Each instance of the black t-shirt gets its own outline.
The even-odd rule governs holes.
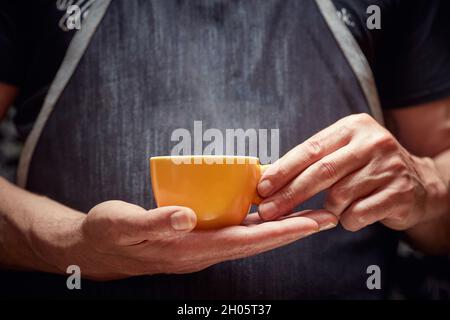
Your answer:
[[[56,0],[20,1],[0,0],[0,81],[15,85],[21,89],[15,104],[17,111],[15,120],[20,136],[24,139],[30,131],[38,115],[50,85],[60,66],[72,38],[76,31],[67,29],[67,8],[75,1]],[[82,0],[77,2],[81,12],[81,21],[87,18],[90,6],[94,4],[92,0]]]
[[[397,108],[410,106],[435,100],[450,95],[450,20],[447,16],[450,12],[450,0],[333,0],[339,15],[351,31],[367,58],[373,70],[383,108]],[[17,111],[15,122],[23,139],[27,136],[39,112],[48,89],[63,59],[68,46],[75,32],[66,29],[66,10],[71,1],[45,0],[28,2],[0,0],[0,81],[16,85],[21,89],[16,104]],[[369,5],[378,5],[381,10],[381,30],[369,30],[365,24],[369,15],[366,11]],[[85,0],[79,4],[85,19],[92,1]]]
[[[352,32],[370,63],[374,74],[381,102],[383,108],[398,108],[411,106],[432,101],[450,95],[450,1],[441,0],[333,0],[342,16],[347,16],[347,25]],[[366,25],[368,15],[366,11],[369,5],[378,5],[381,10],[381,30],[369,30]]]

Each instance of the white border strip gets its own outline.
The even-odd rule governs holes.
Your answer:
[[[359,82],[371,110],[373,116],[380,124],[384,125],[384,121],[383,114],[373,74],[368,62],[357,42],[354,38],[352,34],[338,16],[337,14],[337,10],[331,0],[315,0],[325,20],[332,32],[337,42],[348,62]]]
[[[20,187],[25,188],[27,183],[28,173],[32,157],[37,144],[43,130],[54,108],[54,107],[62,92],[68,83],[84,53],[96,29],[104,15],[109,5],[111,0],[96,0],[89,11],[89,14],[82,26],[81,30],[77,31],[72,40],[68,48],[62,63],[51,85],[44,101],[42,108],[32,129],[24,144],[19,163],[17,174],[17,183]]]

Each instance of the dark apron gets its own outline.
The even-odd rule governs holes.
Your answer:
[[[155,206],[151,191],[148,160],[149,156],[169,154],[174,144],[170,139],[172,131],[178,128],[192,130],[194,121],[202,120],[204,128],[231,128],[280,129],[280,156],[318,131],[351,113],[372,113],[359,81],[314,1],[282,0],[259,0],[233,1],[134,0],[130,1],[112,1],[68,83],[53,108],[40,135],[29,163],[26,189],[45,195],[66,205],[85,212],[100,202],[112,199],[119,199],[148,208]],[[193,274],[145,276],[107,283],[83,282],[83,289],[77,293],[65,290],[65,281],[58,282],[62,288],[47,286],[38,290],[43,296],[57,289],[70,296],[168,298],[378,298],[385,296],[391,260],[396,248],[396,235],[379,225],[374,225],[356,233],[347,232],[339,227],[258,256],[222,263]],[[366,285],[368,265],[379,265],[382,271],[382,290],[369,290]],[[320,195],[304,204],[300,208],[322,208],[324,196]]]

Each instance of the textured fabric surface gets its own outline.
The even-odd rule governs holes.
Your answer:
[[[53,111],[39,141],[30,166],[28,189],[43,194],[85,212],[101,201],[118,199],[153,208],[148,161],[149,156],[169,154],[174,144],[169,138],[176,127],[192,130],[194,120],[202,120],[205,128],[280,129],[280,154],[284,153],[319,130],[348,114],[369,111],[359,85],[313,1],[161,1],[113,1],[77,69]],[[339,228],[255,257],[221,264],[195,274],[142,277],[118,282],[86,285],[81,295],[159,298],[363,298],[372,299],[384,297],[390,269],[390,262],[396,248],[396,234],[376,224],[357,233],[346,232]],[[383,290],[368,290],[366,286],[366,268],[374,263],[383,269]],[[302,208],[322,208],[323,197],[319,196],[304,204]],[[51,294],[53,287],[47,285],[40,294]]]
[[[14,114],[14,110],[10,110],[4,119],[0,121],[0,176],[5,178],[12,182],[14,182],[16,178],[16,171],[21,150],[22,146],[20,142],[12,120]]]

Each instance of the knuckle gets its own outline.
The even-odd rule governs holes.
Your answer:
[[[398,178],[396,183],[397,185],[396,192],[401,196],[403,201],[413,201],[415,195],[416,187],[414,178],[409,174],[402,174],[400,178]]]
[[[279,164],[277,170],[277,176],[282,177],[288,177],[290,174],[290,170],[287,166],[283,164]]]
[[[333,186],[329,191],[327,198],[327,203],[334,204],[339,204],[345,201],[346,198],[347,200],[347,193],[348,193],[347,189],[341,186]]]
[[[364,156],[359,150],[355,150],[351,149],[349,151],[348,149],[346,153],[351,162],[352,161],[359,161],[364,158]]]
[[[365,213],[365,210],[358,208],[354,205],[347,210],[346,210],[342,216],[340,221],[343,228],[348,231],[353,232],[359,231],[363,226],[362,222],[361,224],[361,219]]]
[[[406,221],[409,215],[409,214],[408,210],[400,210],[395,214],[397,219],[399,222]]]
[[[361,113],[357,114],[353,114],[349,116],[349,120],[354,123],[365,125],[373,122],[374,120],[369,114],[365,113]]]
[[[306,155],[311,159],[314,159],[321,156],[323,148],[320,142],[316,140],[310,139],[305,142],[304,147]]]
[[[336,168],[336,165],[331,161],[324,160],[320,160],[318,163],[320,174],[320,176],[326,179],[334,179],[338,176]]]
[[[291,187],[284,189],[281,194],[281,204],[284,206],[292,207],[295,206],[296,194],[296,193]]]
[[[348,124],[344,123],[340,126],[340,127],[337,134],[338,134],[341,139],[347,140],[351,135],[353,131],[351,127]]]
[[[332,187],[329,191],[327,197],[326,202],[334,204],[339,203],[342,198],[341,193],[342,195],[342,189],[339,187]]]
[[[390,170],[398,174],[403,174],[403,173],[407,167],[406,163],[403,160],[400,156],[394,156],[389,163],[388,167],[389,169]]]
[[[351,219],[342,219],[341,222],[341,226],[346,230],[351,232],[355,232],[359,230],[360,229],[356,224],[351,221]]]
[[[377,150],[381,150],[385,152],[388,151],[393,151],[397,149],[398,145],[396,140],[390,133],[384,132],[376,135],[373,142],[373,147],[377,149]]]
[[[398,183],[400,190],[405,191],[409,191],[413,190],[414,186],[413,180],[414,180],[410,174],[406,172],[404,173],[400,174],[402,175],[398,178]]]

